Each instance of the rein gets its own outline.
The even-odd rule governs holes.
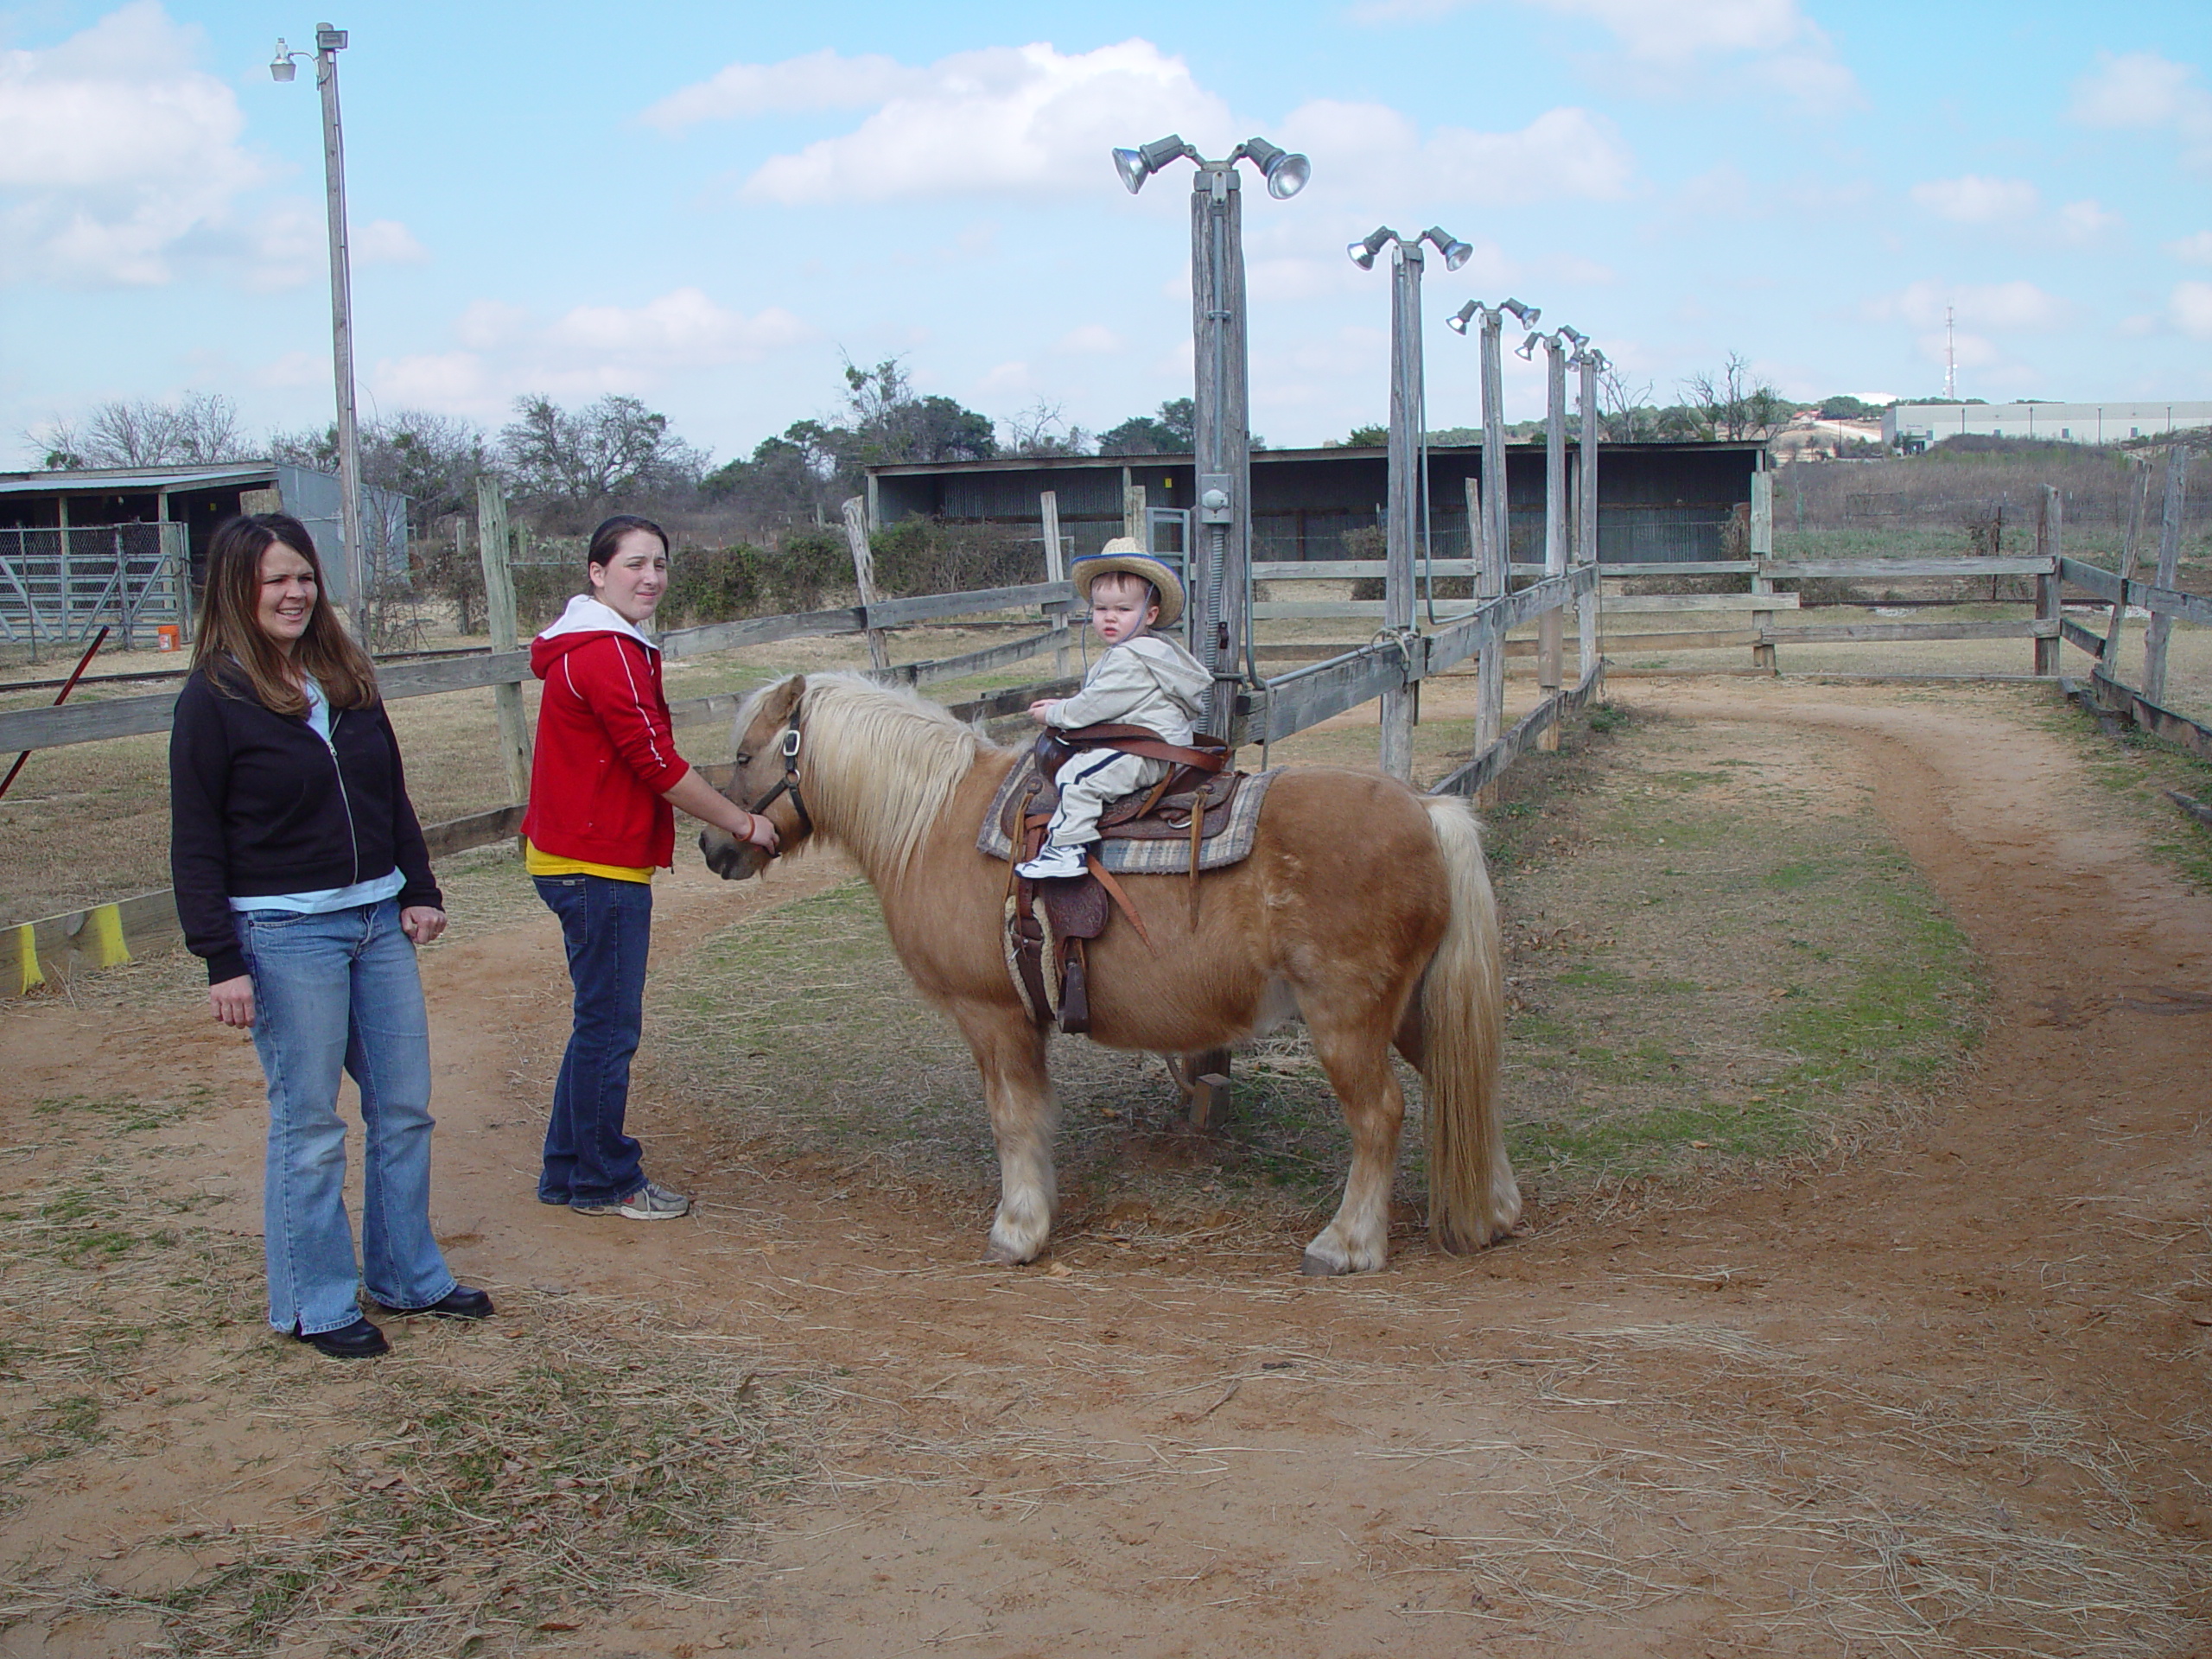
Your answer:
[[[788,793],[798,815],[803,836],[810,837],[816,830],[801,791],[801,776],[798,763],[802,741],[796,708],[781,736],[780,749],[784,762],[783,778],[756,803],[748,804],[747,810],[753,815],[762,815],[779,798]]]

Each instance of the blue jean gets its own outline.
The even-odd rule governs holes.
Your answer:
[[[538,1198],[546,1204],[600,1205],[630,1198],[645,1185],[639,1143],[624,1132],[632,1061],[640,1041],[643,994],[651,935],[651,884],[582,874],[534,877],[538,893],[561,922],[574,991],[572,1033],[557,1076],[543,1150]]]
[[[254,1040],[267,1081],[270,1112],[264,1181],[264,1236],[271,1325],[280,1332],[314,1335],[342,1328],[360,1317],[359,1288],[386,1306],[411,1310],[437,1302],[455,1287],[428,1217],[432,1129],[428,1022],[413,945],[402,931],[394,899],[315,916],[270,910],[240,912],[236,923],[254,986]],[[357,1081],[364,1124],[365,1182],[359,1268],[344,1196],[346,1129],[336,1109],[341,1069]]]

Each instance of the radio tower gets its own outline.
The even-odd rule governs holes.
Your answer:
[[[1946,401],[1955,402],[1957,398],[1954,323],[1954,308],[1947,303],[1946,315],[1946,372],[1944,390]]]

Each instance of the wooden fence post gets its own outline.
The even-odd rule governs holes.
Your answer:
[[[1045,551],[1046,581],[1056,583],[1066,581],[1065,560],[1063,555],[1056,491],[1040,492],[1040,515]],[[1054,650],[1055,677],[1067,677],[1070,669],[1068,607],[1065,605],[1050,613]]]
[[[873,557],[866,524],[864,497],[855,496],[843,501],[842,517],[862,607],[874,607],[879,601]],[[872,667],[880,671],[889,666],[887,633],[880,628],[869,627],[867,635]]]
[[[2171,590],[2177,585],[2178,546],[2185,504],[2188,449],[2177,443],[2166,451],[2166,474],[2156,586]],[[2146,626],[2142,692],[2146,702],[2161,705],[2164,700],[2168,647],[2172,624],[2171,616],[2154,612]]]
[[[1145,486],[1129,482],[1123,490],[1123,534],[1135,540],[1141,548],[1148,552],[1152,551],[1147,514],[1147,499]]]
[[[1751,577],[1751,592],[1754,595],[1772,594],[1776,589],[1764,565],[1772,559],[1772,474],[1765,469],[1762,455],[1759,469],[1753,474],[1747,554],[1761,566]],[[1753,666],[1770,671],[1778,671],[1777,648],[1766,638],[1773,627],[1773,612],[1753,610],[1751,625],[1762,638],[1753,647]]]
[[[2146,512],[2150,476],[2148,467],[2138,459],[2134,465],[2133,499],[2126,525],[2120,569],[2120,595],[2114,602],[2108,622],[2106,639],[2098,663],[2108,675],[2116,673],[2126,610],[2126,588],[2137,567]]]
[[[1502,732],[1503,689],[1505,650],[1503,631],[1493,628],[1484,632],[1477,654],[1478,702],[1473,748],[1478,756],[1497,741]],[[1507,590],[1508,569],[1503,550],[1491,532],[1490,519],[1484,515],[1479,480],[1471,474],[1465,480],[1465,492],[1476,563],[1475,598],[1478,604],[1502,597]]]
[[[518,623],[512,571],[508,519],[499,481],[487,474],[477,480],[479,551],[484,580],[486,622],[493,652],[512,652],[518,647]],[[493,688],[499,745],[511,803],[524,803],[528,798],[531,766],[531,742],[518,682],[496,683]]]
[[[2037,525],[2037,543],[2038,556],[2052,560],[2051,571],[2036,577],[2037,620],[2056,626],[2062,615],[2056,562],[2063,554],[2063,497],[2057,486],[2044,486],[2042,509]],[[2049,637],[2037,637],[2033,643],[2033,671],[2038,676],[2056,676],[2061,671],[2061,640],[2055,632]]]

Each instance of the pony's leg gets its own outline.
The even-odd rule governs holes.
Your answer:
[[[1387,1262],[1389,1199],[1395,1172],[1404,1110],[1403,1096],[1388,1060],[1391,1028],[1371,1020],[1344,1025],[1316,1017],[1310,1007],[1306,1015],[1316,1052],[1344,1110],[1354,1147],[1343,1200],[1331,1224],[1305,1247],[1300,1271],[1313,1277],[1381,1269]]]
[[[988,1237],[988,1259],[1016,1265],[1037,1257],[1049,1236],[1057,1193],[1052,1148],[1058,1117],[1046,1060],[1046,1034],[1019,1011],[1002,1004],[957,1004],[952,1012],[969,1045],[982,1076],[1001,1166],[1001,1198]]]

